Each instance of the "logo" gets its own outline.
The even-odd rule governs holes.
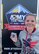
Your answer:
[[[13,24],[18,25],[24,25],[24,21],[25,15],[31,13],[30,11],[20,4],[19,4],[13,8],[6,13],[6,17],[7,21],[9,24],[12,24],[15,25]]]

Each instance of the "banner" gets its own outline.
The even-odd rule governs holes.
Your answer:
[[[3,51],[2,54],[20,54],[21,52],[22,47],[17,47],[14,43],[14,42],[12,41],[13,39],[12,39],[12,36],[14,37],[14,36],[17,38],[16,40],[19,39],[19,33],[20,33],[20,31],[21,31],[25,29],[25,16],[27,16],[27,14],[36,14],[37,15],[37,0],[2,0],[2,4],[3,4],[3,23],[2,24],[3,24],[3,29],[2,29],[2,50]],[[18,45],[19,45],[19,42]],[[13,35],[15,35],[13,36]],[[17,35],[17,37],[16,36]],[[12,35],[12,36],[11,35]]]

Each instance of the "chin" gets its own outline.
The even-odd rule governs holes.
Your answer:
[[[32,27],[27,27],[27,29],[35,29]]]
[[[29,27],[28,29],[27,27],[27,31],[30,31],[31,29],[31,33],[32,32],[34,28]]]

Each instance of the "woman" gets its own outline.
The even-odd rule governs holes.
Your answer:
[[[21,54],[23,53],[24,54],[39,54],[39,32],[36,28],[36,16],[32,14],[27,14],[25,17],[25,29],[24,30],[20,32],[19,37],[19,39],[17,39],[17,34],[13,39],[11,35],[10,37],[13,42],[14,41],[16,46],[20,47],[21,45],[22,43],[22,49]],[[21,44],[20,43],[21,40]],[[20,41],[19,42],[19,40],[20,40]]]

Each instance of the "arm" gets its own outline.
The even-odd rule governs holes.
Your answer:
[[[17,38],[17,34],[13,36],[13,34],[16,34],[12,32],[10,38],[14,43],[17,47],[21,47],[21,42],[19,38]]]
[[[39,41],[34,48],[37,53],[38,54],[39,54]]]

